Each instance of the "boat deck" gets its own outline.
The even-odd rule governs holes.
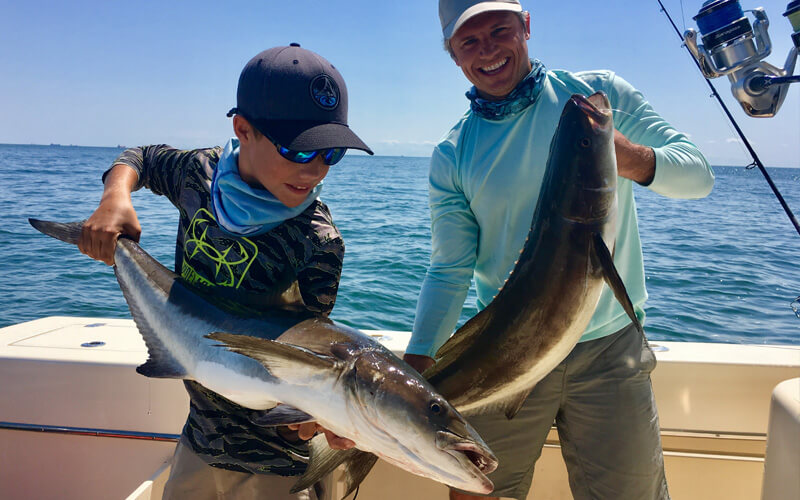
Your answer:
[[[188,398],[180,380],[149,379],[136,373],[134,368],[146,360],[146,348],[131,320],[93,318],[51,317],[0,329],[0,490],[5,498],[158,498],[168,471],[168,462],[188,410]],[[800,347],[784,346],[656,342],[658,365],[652,376],[659,409],[667,475],[673,499],[752,499],[761,496],[772,390],[782,381],[800,377]],[[363,500],[446,498],[446,487],[380,462],[362,486],[358,497]],[[556,430],[552,430],[537,467],[530,499],[571,499]],[[401,355],[410,336],[407,332],[366,331]]]

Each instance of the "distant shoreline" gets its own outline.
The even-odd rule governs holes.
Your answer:
[[[59,144],[55,143],[45,144],[26,144],[0,143],[0,147],[5,146],[43,147],[46,148],[54,147],[71,148],[84,148],[103,149],[122,150],[129,146],[116,145],[118,146],[91,146],[68,144]],[[394,157],[399,158],[430,158],[430,156],[398,155],[383,155],[377,154],[372,157],[390,158]],[[748,165],[731,165],[711,164],[715,168],[723,167],[734,168],[740,168],[745,169]],[[800,169],[800,165],[796,166],[773,166],[766,166],[766,168],[789,169]],[[349,155],[367,157],[369,154],[355,150]]]
[[[0,146],[12,146],[35,147],[41,147],[48,148],[52,147],[73,148],[111,149],[118,150],[126,149],[128,146],[116,145],[118,146],[90,146],[70,144],[61,144],[57,143],[43,144],[38,144],[30,143],[26,144],[4,143],[0,143]],[[373,155],[376,157],[387,157],[410,158],[430,158],[430,155],[426,156],[402,155]],[[366,157],[371,156],[364,152],[356,150],[350,150],[347,155],[358,156],[362,156]]]

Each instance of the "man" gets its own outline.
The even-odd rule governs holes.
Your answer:
[[[638,91],[611,71],[581,72],[549,71],[538,61],[529,59],[530,17],[516,0],[440,0],[439,9],[446,50],[473,86],[467,94],[472,106],[433,152],[430,171],[430,203],[432,223],[432,259],[421,290],[412,337],[404,359],[421,372],[434,363],[432,356],[454,329],[474,275],[479,308],[485,308],[507,279],[528,233],[548,157],[549,145],[564,105],[571,95],[605,91],[614,110],[615,142],[618,170],[619,225],[614,259],[641,321],[644,317],[645,288],[643,263],[632,190],[633,181],[669,197],[700,198],[710,193],[714,173],[696,147],[659,117]],[[649,376],[656,359],[607,286],[583,337],[567,358],[534,388],[518,415],[510,422],[501,414],[480,416],[469,420],[497,455],[501,465],[490,477],[495,483],[494,497],[525,498],[531,483],[534,466],[553,421],[557,425],[574,498],[613,499],[668,498],[657,415]],[[469,499],[477,496],[451,490],[450,499]]]
[[[223,147],[183,151],[163,145],[126,149],[104,176],[105,188],[99,207],[85,224],[79,247],[85,254],[112,265],[117,236],[124,234],[138,240],[141,230],[131,199],[131,191],[144,187],[169,198],[180,212],[175,268],[182,278],[218,298],[220,306],[255,312],[276,305],[276,299],[296,280],[302,300],[300,306],[327,316],[334,306],[345,247],[326,205],[318,199],[324,176],[350,147],[373,153],[347,126],[347,91],[341,75],[327,60],[312,52],[293,45],[265,50],[249,61],[241,73],[237,93],[237,107],[230,111],[235,137]],[[258,412],[243,408],[196,383],[184,382],[190,397],[190,412],[174,456],[170,477],[165,489],[165,499],[329,499],[330,486],[322,483],[292,496],[288,493],[297,476],[305,472],[306,441],[320,429],[314,422],[288,428],[260,427],[250,421]],[[325,431],[331,448],[352,448],[354,442]]]

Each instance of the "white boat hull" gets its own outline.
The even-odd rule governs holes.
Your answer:
[[[180,380],[142,378],[133,369],[146,360],[146,348],[131,320],[92,318],[51,317],[0,329],[0,490],[4,499],[54,498],[114,498],[159,499],[174,446],[188,411],[188,398]],[[652,376],[660,415],[667,477],[673,499],[758,499],[762,493],[771,395],[777,383],[800,376],[800,347],[780,346],[655,342],[668,350],[656,352],[659,364]],[[380,462],[361,487],[359,499],[372,500],[446,498],[446,487]],[[556,431],[552,430],[538,465],[529,499],[570,499],[570,495]],[[400,355],[410,335],[406,332],[367,331]]]

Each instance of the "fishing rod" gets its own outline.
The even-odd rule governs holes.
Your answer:
[[[758,167],[800,236],[800,224],[771,178],[760,159],[709,78],[728,74],[733,83],[732,90],[746,112],[751,116],[764,117],[774,116],[786,95],[788,84],[799,80],[791,75],[800,45],[800,1],[795,0],[790,3],[785,14],[790,20],[795,31],[792,37],[795,47],[791,49],[784,70],[779,69],[764,62],[758,62],[769,54],[771,47],[767,33],[768,21],[762,8],[754,10],[756,16],[755,31],[760,50],[756,51],[750,22],[745,18],[737,0],[706,1],[696,19],[703,35],[703,41],[715,45],[710,56],[703,46],[697,47],[695,30],[687,30],[687,38],[682,35],[662,1],[656,0],[706,81],[715,97],[753,159],[747,168]],[[748,42],[753,46],[750,51],[745,50],[746,58],[736,60],[743,48],[734,42],[737,38]],[[718,24],[721,16],[732,16],[734,22],[727,26]],[[713,14],[713,23],[700,26],[699,18]],[[717,61],[721,62],[722,68],[716,67]],[[712,30],[707,33],[704,28]],[[769,93],[770,88],[776,89]],[[723,52],[730,49],[729,53]]]

